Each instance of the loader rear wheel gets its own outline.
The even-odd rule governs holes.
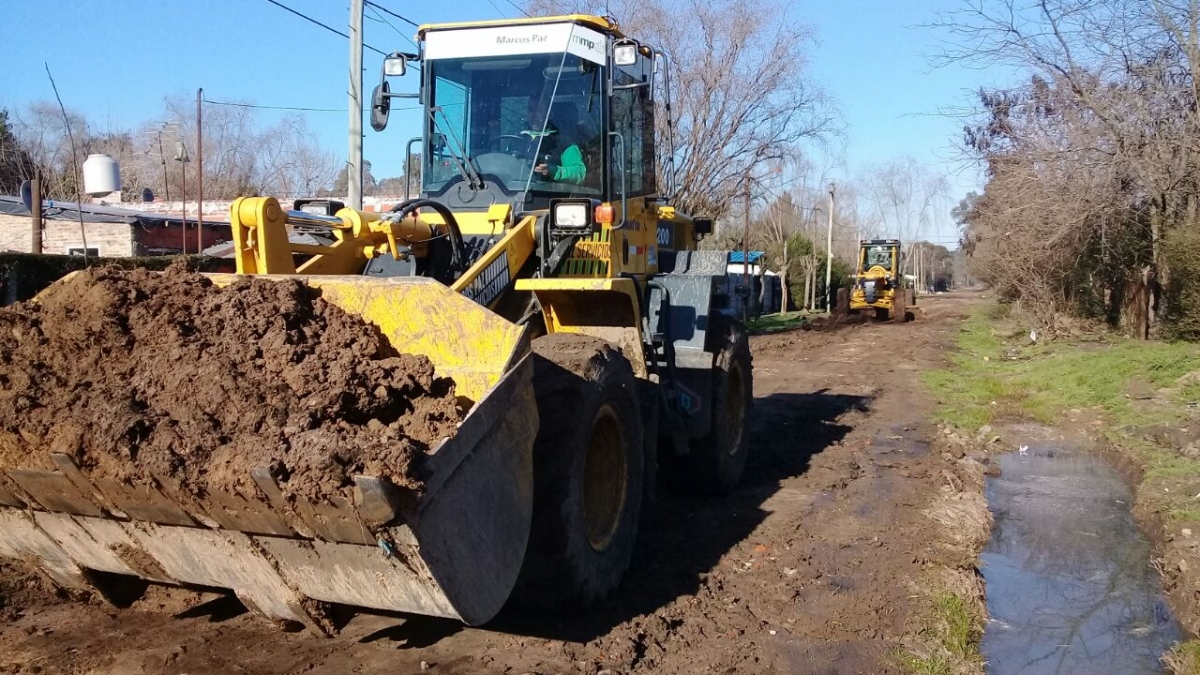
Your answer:
[[[606,342],[591,337],[557,334],[534,341],[534,384],[540,420],[534,451],[534,507],[531,537],[514,597],[522,605],[550,609],[584,608],[613,592],[628,567],[635,548],[643,493],[644,463],[644,434],[637,381],[628,360]]]
[[[747,421],[753,399],[752,384],[752,361],[746,329],[737,322],[723,321],[715,325],[720,336],[713,368],[712,425],[707,435],[689,442],[690,451],[682,457],[673,455],[673,451],[669,450],[671,482],[677,487],[694,494],[713,496],[728,494],[736,487],[744,471],[748,453]]]

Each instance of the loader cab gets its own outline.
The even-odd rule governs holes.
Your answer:
[[[513,203],[517,211],[546,210],[553,199],[588,199],[617,204],[656,193],[654,116],[655,52],[623,37],[614,24],[594,17],[570,16],[527,22],[488,22],[423,26],[420,31],[422,73],[421,98],[424,111],[420,153],[421,196],[438,200],[456,211],[485,210],[492,203]]]

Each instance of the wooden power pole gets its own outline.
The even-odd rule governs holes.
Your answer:
[[[40,179],[35,172],[35,174],[31,181],[31,196],[30,209],[32,216],[32,229],[31,252],[35,254],[39,254],[43,253],[42,230],[43,221],[42,204],[42,197]]]
[[[362,150],[362,62],[363,40],[362,26],[364,9],[362,0],[350,0],[349,32],[350,36],[350,73],[348,106],[349,110],[348,195],[349,207],[362,210],[363,167]]]

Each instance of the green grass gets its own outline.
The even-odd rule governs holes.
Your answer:
[[[917,675],[952,675],[953,671],[949,659],[941,655],[922,657],[907,653],[903,653],[898,656],[901,663],[908,671]]]
[[[808,321],[808,314],[801,312],[790,312],[764,315],[751,320],[746,326],[751,334],[762,334],[782,331],[801,326]]]
[[[974,615],[966,601],[954,594],[945,593],[935,599],[935,610],[940,619],[945,622],[946,630],[942,638],[942,645],[953,655],[960,658],[969,658],[976,653],[982,632],[979,618]]]
[[[1200,640],[1190,640],[1176,645],[1163,657],[1163,661],[1173,675],[1195,675],[1200,674]]]
[[[1140,428],[1181,424],[1192,417],[1185,404],[1200,401],[1200,376],[1183,378],[1190,373],[1200,373],[1200,346],[1194,344],[1139,341],[1112,335],[1093,336],[1089,339],[1030,343],[1026,333],[1014,327],[1009,318],[989,307],[981,308],[968,319],[957,337],[957,348],[949,368],[925,373],[925,382],[939,403],[934,419],[973,434],[982,426],[1003,420],[1033,420],[1049,425],[1060,423],[1074,409],[1105,422],[1099,430],[1110,444],[1139,459],[1145,470],[1139,489],[1156,509],[1168,514],[1173,521],[1200,523],[1200,502],[1189,498],[1200,489],[1200,462],[1145,438]],[[1156,395],[1153,400],[1137,400],[1127,395],[1134,384]]]
[[[960,597],[951,593],[942,593],[934,598],[932,608],[934,628],[929,631],[938,649],[931,656],[919,656],[910,653],[900,654],[899,659],[906,669],[918,675],[948,675],[955,672],[954,664],[964,661],[975,661],[980,658],[978,650],[983,626],[981,617],[977,616],[968,603]]]
[[[1057,342],[1030,344],[1025,332],[1010,329],[1011,338],[1005,339],[1004,323],[989,318],[990,310],[982,309],[971,316],[957,338],[959,351],[952,359],[952,368],[928,372],[924,380],[941,403],[936,420],[969,430],[1006,418],[1026,418],[1052,425],[1066,410],[1099,407],[1116,426],[1167,424],[1184,419],[1186,411],[1176,406],[1135,405],[1124,393],[1136,379],[1155,389],[1174,386],[1181,376],[1200,370],[1200,348],[1192,344],[1137,341],[1110,335],[1093,342]],[[1180,403],[1200,400],[1200,382],[1189,382],[1176,390],[1172,398]]]

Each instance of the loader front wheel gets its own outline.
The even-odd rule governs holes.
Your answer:
[[[629,362],[605,341],[584,336],[557,334],[534,341],[534,384],[540,419],[534,450],[534,506],[532,530],[515,596],[519,604],[546,609],[584,608],[612,592],[629,566],[635,547],[644,486],[644,433],[637,382]]]
[[[682,491],[705,496],[719,496],[733,491],[743,474],[749,450],[748,418],[753,399],[752,380],[752,359],[747,332],[741,324],[733,321],[720,321],[716,328],[720,336],[713,367],[712,422],[707,435],[689,442],[690,452],[681,457],[668,450],[670,483]]]

